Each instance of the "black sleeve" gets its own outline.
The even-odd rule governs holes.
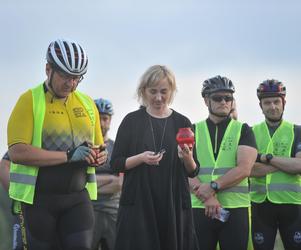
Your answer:
[[[128,152],[130,145],[129,145],[131,141],[131,135],[132,129],[130,125],[130,120],[127,115],[121,123],[118,129],[116,137],[110,162],[111,167],[114,173],[115,172],[124,172],[125,170],[125,163],[128,156]]]
[[[199,169],[199,167],[200,165],[197,158],[196,148],[196,144],[193,149],[193,157],[196,164]],[[195,129],[196,127],[194,123],[192,126],[192,130],[195,134]]]
[[[2,159],[10,161],[9,155],[8,154],[8,150],[4,155]]]
[[[291,157],[295,157],[297,153],[301,151],[301,126],[295,125],[294,126],[294,140],[292,148]]]
[[[244,145],[252,147],[256,149],[257,149],[256,140],[255,141],[255,136],[251,127],[248,126],[248,124],[244,123],[242,127],[240,140],[239,141],[239,145]]]

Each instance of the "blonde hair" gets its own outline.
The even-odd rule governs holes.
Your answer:
[[[144,106],[147,106],[145,95],[145,92],[146,88],[153,87],[157,85],[159,81],[160,81],[166,78],[167,79],[171,89],[171,96],[169,101],[168,99],[168,105],[172,102],[177,89],[176,84],[175,77],[172,71],[165,66],[163,65],[154,65],[150,67],[149,67],[141,77],[140,80],[139,84],[137,88],[137,97],[140,104]]]

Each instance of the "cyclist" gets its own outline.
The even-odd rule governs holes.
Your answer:
[[[248,208],[250,205],[250,199],[248,191],[248,182],[247,178],[255,161],[257,152],[254,135],[250,127],[245,123],[243,124],[231,118],[231,111],[233,107],[233,94],[235,91],[232,81],[225,77],[217,76],[204,81],[202,91],[202,95],[209,112],[209,117],[204,121],[199,122],[194,125],[196,146],[195,150],[200,166],[200,170],[198,176],[190,180],[190,184],[192,191],[192,202],[194,222],[199,243],[200,250],[214,250],[219,242],[220,249],[239,250],[247,250],[249,229]],[[224,208],[230,213],[228,220],[224,217],[221,221],[213,218],[222,216],[221,209]]]
[[[60,39],[50,43],[46,55],[47,60],[46,67],[47,80],[24,93],[19,99],[13,110],[8,123],[8,138],[9,156],[11,160],[9,194],[14,201],[14,212],[19,215],[23,229],[23,244],[29,249],[39,250],[50,249],[91,249],[94,218],[91,199],[96,199],[97,194],[95,176],[95,167],[104,163],[107,158],[105,151],[93,150],[90,145],[102,145],[103,141],[97,109],[92,99],[76,90],[87,70],[88,58],[84,49],[76,42]]]
[[[92,249],[111,250],[114,248],[117,214],[119,205],[119,201],[122,182],[122,176],[114,174],[110,166],[109,161],[110,160],[114,144],[113,140],[109,138],[108,133],[111,123],[113,113],[113,107],[111,101],[101,98],[94,100],[100,115],[100,120],[102,133],[108,154],[108,162],[101,167],[96,169],[96,176],[98,188],[98,200],[93,202],[95,218],[95,223],[93,239]]]
[[[274,79],[270,79],[262,82],[257,89],[257,95],[261,109],[266,120],[258,124],[253,127],[258,148],[259,153],[251,174],[250,182],[252,205],[252,236],[254,248],[257,250],[274,248],[276,234],[278,229],[285,249],[296,250],[301,248],[301,179],[300,175],[301,171],[301,127],[283,120],[283,114],[286,102],[286,88],[282,82]]]

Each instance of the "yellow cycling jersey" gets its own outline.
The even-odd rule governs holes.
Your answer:
[[[42,148],[49,150],[62,151],[75,147],[86,141],[99,145],[103,143],[103,138],[101,133],[99,115],[98,110],[94,104],[94,107],[96,118],[94,130],[95,138],[93,143],[93,128],[88,112],[73,91],[66,100],[54,98],[48,90],[45,95],[46,107],[44,122],[42,136]],[[8,147],[18,143],[31,144],[32,140],[34,123],[33,119],[33,102],[31,90],[27,90],[19,99],[10,117],[8,124]]]

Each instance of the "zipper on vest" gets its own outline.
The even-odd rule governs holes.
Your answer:
[[[216,124],[215,135],[215,140],[214,153],[216,156],[217,152],[217,141],[218,131],[218,127]]]

